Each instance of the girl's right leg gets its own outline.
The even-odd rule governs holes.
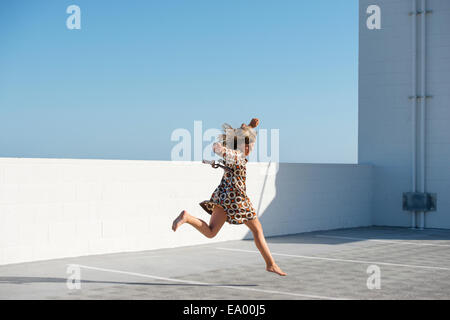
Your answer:
[[[225,222],[227,218],[226,214],[223,208],[218,206],[215,206],[208,225],[206,222],[191,215],[184,209],[180,214],[174,221],[172,226],[172,230],[175,231],[184,223],[188,223],[194,227],[204,235],[209,238],[213,238],[220,230]]]
[[[271,254],[263,233],[263,229],[261,224],[258,218],[254,218],[256,219],[246,221],[245,223],[252,233],[254,237],[254,241],[256,245],[266,263],[266,269],[267,271],[276,273],[282,276],[286,276],[287,274],[281,270],[281,269],[275,262]]]

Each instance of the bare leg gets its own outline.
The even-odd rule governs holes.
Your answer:
[[[262,255],[266,263],[266,269],[267,271],[276,273],[282,276],[286,276],[287,274],[281,270],[275,262],[266,243],[261,224],[258,218],[244,222],[249,228],[252,232],[254,237],[254,241],[258,249]]]
[[[209,224],[206,223],[206,222],[191,215],[184,209],[180,214],[174,221],[172,226],[172,230],[175,231],[184,223],[188,223],[194,227],[204,235],[209,238],[213,238],[220,230],[225,222],[227,217],[225,212],[223,208],[216,205],[211,216]]]

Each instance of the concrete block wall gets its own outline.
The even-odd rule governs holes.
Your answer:
[[[0,158],[0,264],[5,264],[86,255],[145,250],[192,245],[252,237],[246,226],[226,225],[215,239],[207,239],[190,226],[184,225],[175,234],[171,229],[172,220],[184,209],[208,222],[209,216],[197,203],[208,199],[220,180],[223,171],[197,162],[64,159]],[[275,175],[274,164],[262,163],[248,163],[248,194],[257,210],[267,236],[289,234],[307,231],[371,225],[372,167],[368,165],[340,164],[280,164]]]
[[[401,226],[410,227],[411,217],[409,213],[402,210],[402,193],[412,191],[412,109],[409,97],[412,93],[412,16],[407,15],[412,11],[412,0],[359,0],[359,129],[358,164],[374,164],[374,187],[373,220],[375,225]],[[450,0],[426,0],[426,9],[434,11],[427,18],[426,62],[427,66],[426,78],[427,94],[432,95],[433,99],[427,99],[426,118],[426,191],[438,193],[437,212],[426,213],[425,228],[450,228],[450,53]],[[378,5],[381,10],[381,30],[369,30],[366,25],[368,15],[366,11],[369,5]],[[421,28],[419,15],[417,19],[418,71],[418,91],[420,95],[420,37]],[[417,9],[421,10],[421,0],[417,0]],[[416,111],[420,115],[420,101]]]

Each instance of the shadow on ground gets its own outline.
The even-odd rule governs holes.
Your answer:
[[[85,283],[106,284],[136,285],[143,286],[184,286],[207,287],[227,286],[234,287],[254,287],[259,285],[251,284],[192,284],[182,283],[184,284],[176,283],[160,283],[138,282],[129,282],[109,281],[87,280],[80,280],[81,284]],[[9,284],[18,284],[41,283],[67,283],[67,278],[45,277],[23,277],[9,276],[7,277],[0,277],[0,284],[4,283]]]

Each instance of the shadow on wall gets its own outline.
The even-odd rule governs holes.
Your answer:
[[[336,214],[338,210],[346,210],[345,204],[338,209],[340,200],[345,202],[346,195],[342,196],[342,184],[338,177],[344,174],[340,171],[345,169],[335,165],[281,163],[268,163],[258,168],[259,177],[263,176],[258,183],[263,185],[255,187],[260,188],[259,198],[251,199],[264,230],[264,234],[269,237],[340,228],[349,223],[339,223],[347,213]],[[243,238],[248,239],[254,238],[250,230]],[[292,241],[291,237],[281,237],[285,241]],[[347,214],[349,220],[352,214]]]
[[[267,242],[270,244],[285,243],[311,245],[342,245],[368,241],[377,244],[393,245],[391,244],[415,245],[425,247],[429,246],[434,247],[450,248],[450,230],[446,229],[430,229],[422,230],[403,227],[374,226],[372,227],[362,227],[342,229],[336,229],[316,231],[290,235],[272,236],[267,238]],[[253,238],[247,238],[243,241],[253,241]]]
[[[297,200],[301,198],[298,193],[302,191],[296,182],[296,176],[300,174],[291,169],[295,166],[286,163],[280,164],[269,162],[263,166],[259,166],[258,171],[260,177],[265,177],[258,182],[263,185],[252,186],[260,189],[259,198],[254,198],[250,197],[259,219],[263,227],[265,236],[270,237],[282,235],[299,233],[303,231],[299,224],[301,220],[300,213],[300,204]],[[253,239],[252,231],[248,231],[243,239]],[[289,241],[287,236],[280,238]],[[249,191],[249,185],[246,190]]]
[[[397,236],[421,239],[421,235],[414,232],[403,232],[401,228],[383,228],[384,232],[377,232],[375,228],[366,229],[373,225],[371,213],[372,209],[373,175],[372,166],[353,164],[302,164],[286,163],[278,164],[278,171],[275,163],[261,164],[254,166],[248,180],[252,184],[247,186],[250,199],[256,209],[266,237],[276,237],[270,241],[298,243],[302,241],[324,243],[325,239],[312,240],[301,237],[282,236],[311,232],[342,229],[343,234],[351,234],[345,238],[329,240],[329,244],[366,240],[373,237],[383,239],[397,239]],[[253,235],[249,230],[243,239],[252,239]],[[355,233],[347,232],[350,228],[354,228]],[[258,195],[253,197],[252,192]]]

